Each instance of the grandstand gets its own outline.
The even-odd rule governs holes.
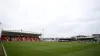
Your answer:
[[[1,36],[1,40],[4,41],[40,41],[40,38],[39,37],[43,34],[38,33],[34,33],[30,32],[32,33],[28,32],[22,32],[12,31],[2,30]]]

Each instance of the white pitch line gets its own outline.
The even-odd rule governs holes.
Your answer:
[[[2,45],[4,53],[5,56],[7,56],[6,50],[5,49],[3,45],[2,43]]]

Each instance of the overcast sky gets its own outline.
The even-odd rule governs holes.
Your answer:
[[[100,33],[100,0],[0,0],[0,22],[2,22],[2,27],[5,29],[10,29],[19,30],[21,29],[34,32],[41,32],[41,33],[43,32],[42,29],[44,29],[44,33],[44,37],[67,37],[81,34],[90,35],[94,33]]]

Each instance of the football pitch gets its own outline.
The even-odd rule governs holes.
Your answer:
[[[100,56],[100,43],[84,43],[70,42],[3,42],[3,44],[5,48],[6,52],[8,56]]]

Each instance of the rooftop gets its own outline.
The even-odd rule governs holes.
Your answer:
[[[17,31],[6,30],[2,30],[2,35],[6,35],[13,36],[41,36],[43,34],[39,33],[35,33],[29,32]]]

